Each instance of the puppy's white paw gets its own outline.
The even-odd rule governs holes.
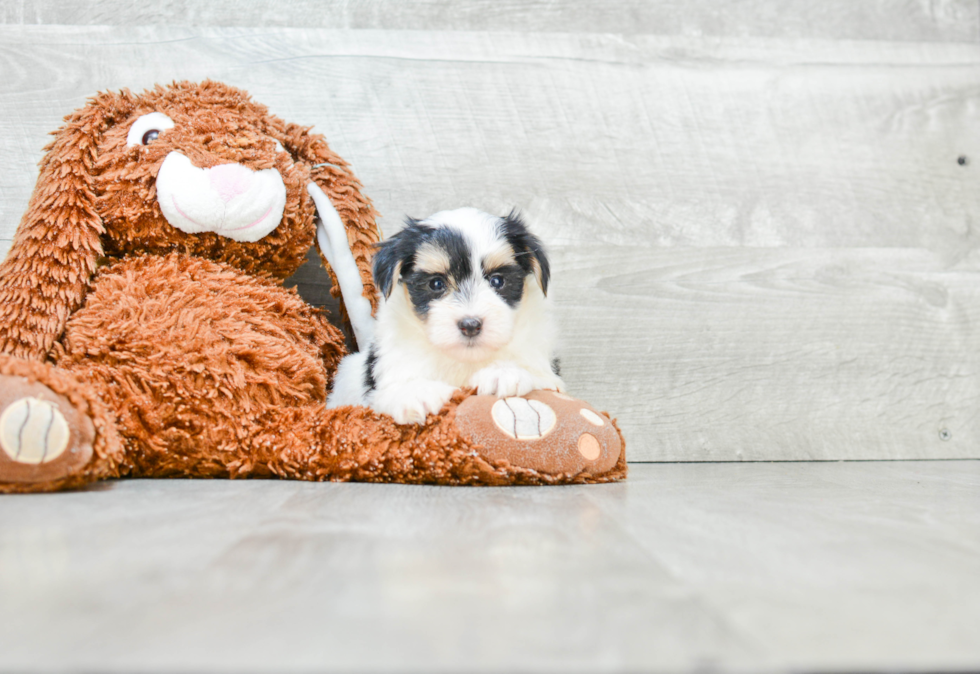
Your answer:
[[[389,386],[376,391],[371,407],[377,412],[391,415],[398,424],[424,424],[427,415],[439,412],[457,390],[452,385],[433,380],[422,380],[410,383]]]
[[[562,379],[557,375],[549,374],[545,376],[534,377],[534,390],[550,390],[562,393],[566,393],[566,387]]]
[[[535,377],[525,369],[511,363],[495,363],[478,371],[470,378],[469,385],[476,388],[479,395],[495,395],[499,397],[521,396],[528,393],[536,388]]]

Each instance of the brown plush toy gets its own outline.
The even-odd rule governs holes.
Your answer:
[[[328,196],[345,231],[368,313],[376,298],[369,269],[372,246],[378,239],[372,206],[346,164],[318,134],[276,118],[242,91],[210,80],[201,84],[177,83],[135,95],[127,91],[99,94],[67,118],[42,159],[38,183],[0,273],[0,492],[59,490],[113,477],[248,477],[451,484],[544,484],[622,480],[626,473],[623,439],[611,420],[582,402],[546,391],[504,401],[459,392],[445,409],[422,425],[401,426],[363,407],[326,410],[324,402],[344,346],[343,334],[281,282],[301,265],[316,236],[317,211],[307,188],[314,183]]]

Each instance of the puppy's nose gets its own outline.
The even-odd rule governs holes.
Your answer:
[[[467,337],[475,337],[481,332],[482,326],[482,320],[472,317],[462,319],[458,323],[458,327],[461,333]]]

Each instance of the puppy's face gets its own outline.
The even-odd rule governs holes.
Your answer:
[[[550,271],[548,261],[540,241],[530,233],[516,212],[501,219],[470,208],[441,212],[421,221],[410,219],[406,228],[382,244],[374,262],[375,282],[390,302],[405,302],[414,319],[422,324],[428,341],[435,347],[458,360],[477,361],[488,359],[512,340],[516,318],[526,293],[533,283],[546,294]]]

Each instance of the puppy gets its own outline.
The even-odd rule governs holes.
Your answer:
[[[383,298],[370,344],[341,361],[327,406],[364,405],[391,416],[399,423],[423,423],[427,414],[438,412],[459,387],[475,387],[478,393],[502,397],[522,395],[536,389],[565,390],[553,353],[554,329],[546,296],[550,274],[549,262],[540,240],[530,233],[516,211],[501,219],[470,207],[436,213],[423,221],[409,219],[404,229],[380,245],[372,265],[375,282]]]

